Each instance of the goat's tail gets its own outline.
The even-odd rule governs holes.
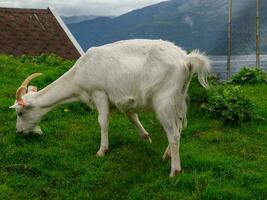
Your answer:
[[[208,88],[209,86],[208,87],[207,77],[207,73],[210,69],[210,61],[208,57],[203,54],[201,54],[198,50],[194,50],[188,55],[189,57],[189,62],[188,64],[189,72],[192,73],[191,76],[194,72],[198,72],[198,79],[200,83],[204,88]]]

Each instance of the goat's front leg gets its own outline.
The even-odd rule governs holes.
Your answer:
[[[98,116],[98,120],[101,130],[101,141],[100,148],[97,153],[96,155],[100,157],[104,156],[105,153],[108,149],[109,144],[108,143],[108,134],[109,116],[109,103],[107,95],[103,92],[95,92],[93,95],[93,100],[95,104],[99,114]]]
[[[152,143],[152,141],[149,134],[144,128],[139,120],[138,115],[136,113],[128,112],[127,111],[127,115],[132,123],[135,125],[138,130],[139,136],[145,140],[150,141],[148,142]]]

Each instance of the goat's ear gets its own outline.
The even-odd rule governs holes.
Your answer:
[[[27,89],[28,92],[27,93],[37,92],[37,88],[38,87],[34,86],[30,85],[32,86],[28,86],[28,91]]]
[[[28,102],[26,102],[23,100],[19,101],[17,101],[13,104],[15,105],[13,105],[8,108],[14,109],[19,108],[17,107],[28,108],[32,106],[32,104]]]
[[[15,104],[9,107],[9,108],[14,109],[16,109],[18,107],[18,103],[15,103]]]

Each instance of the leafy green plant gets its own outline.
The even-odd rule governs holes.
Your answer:
[[[190,83],[189,92],[188,90],[188,95],[190,99],[190,102],[192,102],[195,104],[200,105],[205,102],[207,101],[208,96],[207,89],[203,88],[200,84],[198,80],[197,74],[194,74],[192,79]],[[218,78],[215,74],[209,74],[207,78],[208,80],[208,85],[211,86],[215,86],[220,84]]]
[[[267,73],[263,70],[259,68],[254,67],[254,68],[243,67],[237,74],[236,74],[231,78],[230,83],[238,84],[251,83],[249,84],[262,83],[267,83]]]
[[[223,86],[218,86],[211,89],[208,93],[207,103],[202,104],[202,108],[208,111],[212,114],[223,120],[226,123],[238,124],[242,123],[251,119],[251,115],[253,106],[251,101],[245,96],[243,92],[239,86],[235,86],[227,85],[225,86],[221,85]]]

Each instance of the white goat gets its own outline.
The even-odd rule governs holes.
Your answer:
[[[119,110],[124,111],[137,128],[141,137],[147,140],[151,141],[148,133],[141,124],[136,113],[137,112],[147,108],[153,109],[167,134],[169,144],[162,159],[171,158],[171,171],[170,176],[175,176],[181,169],[179,151],[181,130],[186,123],[186,100],[187,91],[192,75],[196,70],[198,73],[198,79],[203,87],[208,87],[206,80],[206,73],[209,68],[209,59],[197,51],[194,51],[188,55],[180,48],[169,42],[158,40],[137,40],[127,40],[89,49],[85,55],[78,59],[74,66],[67,72],[58,79],[40,91],[33,87],[28,87],[28,94],[27,91],[27,86],[32,79],[42,74],[37,73],[28,77],[17,90],[15,104],[10,108],[15,108],[17,113],[17,122],[16,127],[17,133],[26,134],[33,132],[42,133],[41,129],[37,125],[43,115],[59,104],[77,101],[81,101],[89,105],[94,105],[97,109],[99,114],[98,119],[101,129],[101,143],[100,148],[97,153],[98,156],[103,156],[108,149],[108,124],[109,108],[111,104],[116,106]]]

